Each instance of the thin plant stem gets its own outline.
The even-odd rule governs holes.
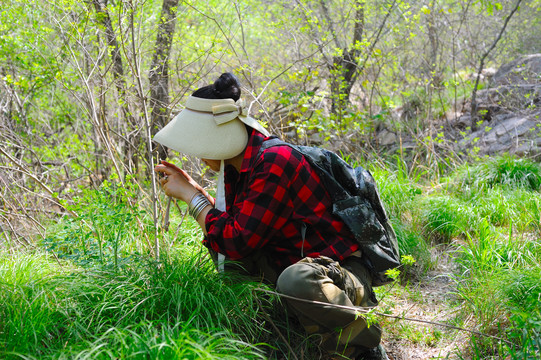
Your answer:
[[[134,13],[135,12],[135,8],[132,0],[130,3],[130,30],[132,46],[134,72],[137,82],[137,88],[142,104],[144,115],[147,140],[149,164],[150,165],[149,169],[152,188],[152,208],[154,227],[154,253],[157,260],[160,261],[159,235],[158,237],[159,228],[158,224],[157,193],[156,179],[153,172],[154,166],[154,160],[152,154],[152,145],[151,126],[147,108],[146,99],[144,95],[143,87],[141,79],[140,66],[139,62],[137,58],[137,53],[135,45]]]
[[[264,309],[262,304],[258,297],[256,295],[255,298],[261,311],[262,311],[263,315],[265,318],[271,325],[278,334],[282,340],[286,345],[289,351],[289,353],[294,359],[298,360],[298,359],[293,350],[291,346],[280,330],[278,328]]]
[[[473,330],[442,323],[412,318],[396,315],[382,313],[372,310],[376,307],[355,307],[343,305],[329,303],[295,297],[262,288],[256,288],[256,290],[279,296],[280,297],[301,302],[337,308],[354,311],[361,314],[374,314],[379,316],[420,323],[429,324],[452,329],[471,333],[479,336],[488,337],[507,343],[509,345],[514,346],[513,343],[503,338]]]

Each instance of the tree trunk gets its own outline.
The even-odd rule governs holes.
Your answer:
[[[169,94],[169,84],[168,63],[176,22],[176,10],[178,6],[179,0],[164,0],[158,25],[158,29],[153,59],[149,74],[150,89],[151,91],[150,105],[152,109],[151,114],[151,134],[154,135],[166,124],[170,113],[169,108],[170,99]],[[160,159],[167,159],[167,149],[159,144],[158,151]]]
[[[332,103],[331,112],[340,115],[342,111],[346,108],[353,85],[356,79],[356,73],[358,70],[358,62],[361,51],[359,45],[362,40],[364,29],[364,0],[359,0],[356,5],[355,21],[353,37],[349,51],[346,47],[342,49],[342,55],[333,58],[333,62],[330,68],[332,78],[331,81]],[[323,0],[321,3],[326,15],[329,14]]]

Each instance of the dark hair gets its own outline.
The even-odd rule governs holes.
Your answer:
[[[231,73],[223,73],[213,84],[203,87],[195,91],[192,96],[201,98],[212,99],[224,99],[231,98],[236,101],[240,98],[241,93],[240,84],[237,78]]]

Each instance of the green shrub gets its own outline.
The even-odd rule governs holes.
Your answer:
[[[71,217],[49,229],[50,235],[45,237],[43,244],[47,250],[52,252],[62,259],[67,259],[75,262],[80,265],[98,264],[109,264],[116,265],[124,258],[146,252],[145,245],[143,241],[145,235],[140,231],[146,229],[150,233],[151,226],[139,225],[144,216],[138,205],[139,192],[135,184],[128,178],[124,186],[115,182],[104,181],[99,189],[82,189],[79,195],[73,198],[73,203],[65,206],[79,215],[76,217]]]

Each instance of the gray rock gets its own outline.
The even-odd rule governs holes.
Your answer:
[[[507,152],[512,148],[511,144],[507,143],[495,143],[487,148],[486,150],[481,153],[485,154],[489,154],[490,155],[495,154],[499,154]]]
[[[324,141],[325,139],[323,134],[317,132],[312,134],[309,137],[309,143],[315,145],[321,145]]]
[[[504,134],[498,134],[498,132],[496,131],[489,131],[487,134],[483,139],[486,144],[490,144],[496,142],[500,136]]]
[[[377,135],[377,138],[380,145],[385,146],[392,144],[394,144],[397,140],[397,138],[396,134],[386,129],[385,129]]]
[[[433,144],[435,151],[445,152],[450,150],[457,154],[466,155],[474,151],[482,155],[495,155],[507,152],[523,156],[538,156],[541,152],[541,53],[521,57],[499,68],[487,89],[478,91],[477,96],[478,109],[485,110],[484,115],[473,124],[469,108],[470,100],[464,99],[460,115],[455,114],[444,118],[423,122],[423,129],[409,129],[410,131],[398,132],[392,124],[380,124],[377,129],[374,142],[390,151],[405,150],[415,152],[419,145],[418,139],[424,139],[428,133],[436,134],[443,130],[445,142]],[[395,120],[402,119],[404,108],[398,108],[392,111]],[[432,131],[424,126],[433,126]]]
[[[493,87],[512,84],[512,85],[528,83],[541,83],[541,77],[539,76],[541,73],[541,54],[534,54],[523,56],[500,67],[492,79],[491,86]]]
[[[458,118],[456,122],[456,126],[457,126],[464,129],[468,127],[471,127],[472,123],[471,119],[471,115],[463,115]]]

